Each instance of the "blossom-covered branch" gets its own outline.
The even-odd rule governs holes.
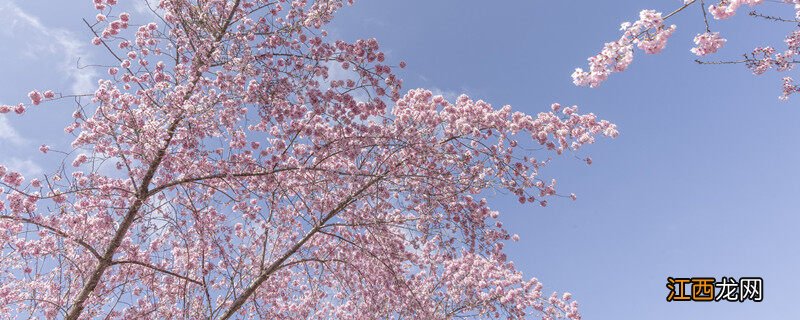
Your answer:
[[[705,7],[705,1],[685,0],[683,6],[662,19],[661,13],[650,10],[641,11],[639,20],[633,23],[623,23],[621,29],[624,33],[619,40],[605,44],[603,50],[597,55],[589,58],[589,72],[579,68],[571,75],[575,84],[581,86],[597,87],[613,73],[624,71],[633,60],[633,44],[650,54],[659,53],[666,45],[667,40],[674,30],[675,26],[665,26],[663,20],[693,5],[698,6],[702,10],[706,28],[705,32],[696,35],[694,39],[695,46],[689,50],[697,56],[706,56],[717,52],[728,41],[717,32],[712,33],[707,16],[708,12],[716,21],[731,18],[744,6],[757,6],[763,4],[765,0],[723,0]],[[800,55],[800,23],[798,29],[791,31],[785,38],[786,49],[781,51],[771,46],[756,47],[752,52],[745,54],[745,60],[706,63],[698,60],[700,64],[745,64],[754,74],[759,75],[771,69],[781,72],[793,70],[796,56]],[[766,15],[753,11],[748,15],[772,21],[797,23],[800,18],[800,0],[783,0],[783,3],[794,6],[791,12],[794,18],[788,18]],[[800,91],[792,78],[787,76],[783,80],[781,99],[787,99],[792,94]]]
[[[83,99],[64,130],[73,137],[72,144],[39,147],[48,156],[63,156],[63,164],[42,177],[29,178],[0,166],[3,199],[0,204],[0,317],[85,318],[264,318],[343,318],[350,319],[405,318],[446,319],[454,317],[580,319],[577,304],[569,293],[545,295],[540,281],[522,275],[504,252],[505,242],[519,240],[519,236],[509,234],[483,194],[495,190],[513,195],[519,202],[542,206],[558,194],[555,179],[544,177],[540,170],[559,155],[576,153],[599,137],[617,137],[615,124],[558,104],[533,116],[462,96],[451,102],[422,88],[401,93],[402,80],[395,73],[405,63],[389,64],[376,39],[331,40],[323,28],[347,3],[340,0],[295,1],[235,0],[162,0],[152,6],[154,16],[139,17],[120,11],[115,0],[92,0],[97,16],[87,24],[97,48],[107,53],[110,66],[88,102]],[[52,91],[31,91],[30,103],[1,107],[0,111],[24,115],[65,98]],[[641,46],[656,51],[661,40],[642,40]]]

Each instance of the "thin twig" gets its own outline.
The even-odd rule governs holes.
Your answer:
[[[705,6],[704,0],[701,0],[701,4],[700,6],[702,10],[704,21],[706,29],[706,32],[709,33],[711,32],[708,20],[707,13]]]
[[[753,17],[762,18],[768,20],[782,22],[787,22],[796,23],[800,25],[800,20],[794,19],[787,19],[776,16],[771,16],[759,13],[758,12],[754,10],[749,13],[749,15]]]
[[[732,61],[702,61],[698,59],[693,60],[698,64],[709,65],[714,65],[733,64],[739,64],[748,62],[748,60]]]
[[[695,3],[696,1],[697,0],[693,0],[689,2],[684,4],[683,6],[679,8],[665,16],[664,16],[662,20],[666,20],[672,16],[682,11],[686,8]]]

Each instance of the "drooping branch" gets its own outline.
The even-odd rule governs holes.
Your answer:
[[[358,199],[362,193],[387,176],[391,172],[387,172],[369,181],[350,196],[342,201],[319,221],[314,227],[305,234],[305,236],[284,252],[279,258],[274,261],[258,275],[238,297],[234,300],[220,319],[225,320],[230,319],[267,279],[301,248],[324,227],[326,223]]]
[[[162,273],[170,275],[201,286],[204,284],[197,280],[191,278],[187,276],[181,275],[177,273],[143,262],[134,260],[116,260],[111,263],[111,265],[116,265],[131,264],[141,266]]]
[[[20,217],[16,216],[0,215],[0,219],[4,219],[16,221],[34,225],[47,230],[58,236],[63,238],[74,242],[80,245],[89,251],[95,258],[100,259],[102,258],[100,254],[91,245],[84,241],[80,239],[70,235],[63,231],[56,228],[39,222],[33,219]]]

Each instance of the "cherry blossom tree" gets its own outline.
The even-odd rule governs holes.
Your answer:
[[[93,93],[69,97],[53,91],[30,91],[30,103],[0,107],[0,113],[26,114],[51,105],[79,101],[64,131],[75,138],[69,146],[40,146],[45,156],[64,158],[62,165],[39,177],[25,177],[0,165],[3,197],[0,202],[0,317],[165,319],[180,318],[263,318],[270,319],[325,318],[364,319],[385,318],[526,317],[581,319],[570,293],[545,294],[538,279],[524,277],[504,253],[504,245],[519,238],[508,233],[483,195],[494,189],[515,195],[521,203],[544,206],[556,193],[556,180],[542,177],[539,170],[558,155],[573,153],[599,136],[616,137],[614,124],[557,104],[539,114],[529,115],[462,96],[452,102],[421,88],[402,93],[396,65],[390,64],[374,38],[349,42],[329,38],[323,27],[348,3],[341,0],[292,1],[280,0],[163,0],[149,4],[153,15],[137,17],[121,11],[116,0],[92,0],[97,16],[85,22],[95,37],[90,41],[112,61]],[[630,28],[657,27],[652,20]],[[643,45],[656,52],[660,43]]]
[[[742,58],[731,60],[714,61],[694,60],[700,64],[743,64],[756,75],[760,75],[772,69],[778,72],[787,72],[793,70],[797,57],[800,53],[800,0],[780,0],[776,1],[754,0],[723,0],[717,1],[691,0],[683,0],[683,4],[673,11],[665,15],[654,10],[641,10],[638,21],[622,23],[620,29],[623,34],[619,39],[605,44],[599,54],[588,58],[588,71],[578,67],[572,74],[573,82],[579,86],[597,87],[613,73],[625,71],[633,61],[634,45],[648,54],[655,54],[661,52],[677,26],[665,24],[667,20],[677,14],[695,8],[701,12],[705,28],[704,32],[698,33],[693,40],[695,45],[690,51],[696,55],[701,57],[716,53],[727,41],[720,33],[712,31],[712,23],[716,20],[730,19],[746,7],[756,8],[766,2],[785,6],[781,12],[787,12],[785,16],[768,15],[756,10],[749,11],[749,16],[774,22],[795,24],[794,28],[785,38],[785,48],[781,49],[771,46],[762,46],[754,48],[752,52],[743,54]],[[790,76],[785,76],[782,82],[782,93],[779,99],[786,100],[791,94],[800,92],[800,88]]]

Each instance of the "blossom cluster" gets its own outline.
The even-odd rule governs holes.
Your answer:
[[[593,57],[588,58],[589,64],[589,72],[577,67],[572,75],[573,81],[576,85],[581,86],[597,87],[608,78],[611,73],[620,72],[626,70],[633,60],[633,45],[649,54],[660,53],[666,45],[668,39],[676,29],[675,25],[665,25],[661,13],[653,10],[642,10],[639,15],[639,19],[633,23],[627,22],[623,23],[619,29],[624,32],[619,39],[605,44],[601,52]]]
[[[640,14],[640,20],[633,24],[623,23],[621,30],[625,31],[621,39],[606,44],[600,54],[589,58],[589,72],[579,68],[572,74],[573,82],[580,86],[596,87],[608,78],[609,74],[626,70],[633,58],[632,44],[636,43],[648,53],[659,53],[674,29],[674,25],[668,28],[664,27],[662,15],[652,10],[643,10]],[[795,63],[795,57],[799,54],[798,45],[800,41],[800,28],[789,33],[785,40],[788,49],[780,51],[771,46],[759,46],[746,55],[743,61],[724,63],[742,63],[756,75],[760,75],[771,69],[781,72],[792,70]],[[710,30],[709,21],[705,21],[706,25],[706,32],[697,34],[694,39],[695,46],[689,50],[697,56],[704,56],[715,53],[728,41],[718,33]],[[755,6],[763,4],[765,0],[722,0],[710,5],[707,9],[713,19],[720,20],[731,18],[743,6]],[[778,98],[785,100],[792,94],[799,91],[800,87],[796,86],[792,77],[784,77],[782,85],[782,95]],[[794,19],[800,19],[800,0],[783,0],[784,3],[793,5]],[[671,16],[695,4],[703,5],[703,1],[683,0],[684,5],[666,17]],[[790,19],[763,15],[754,12],[750,14],[768,20],[787,21],[794,21]],[[643,39],[639,39],[642,34],[648,35]],[[701,8],[705,14],[707,8]],[[634,30],[633,35],[627,30]]]
[[[116,59],[85,104],[65,120],[65,133],[74,136],[61,166],[43,177],[25,177],[0,165],[0,248],[0,314],[21,314],[44,318],[165,318],[342,318],[346,319],[403,318],[445,319],[457,317],[579,319],[578,305],[569,293],[545,295],[540,281],[522,276],[504,250],[505,242],[520,240],[507,232],[499,215],[481,195],[500,190],[527,204],[543,206],[556,197],[576,198],[559,192],[556,179],[545,177],[540,170],[562,154],[574,155],[601,137],[617,137],[617,126],[591,113],[553,103],[547,111],[531,115],[461,96],[453,102],[420,88],[401,94],[402,81],[377,39],[331,40],[323,28],[349,0],[292,1],[252,0],[158,0],[155,23],[119,10],[116,0],[91,0],[96,11],[92,42]],[[660,14],[649,12],[625,33],[647,33],[629,43],[649,52],[660,50],[672,29],[662,25]],[[59,97],[55,93],[34,91],[28,95],[33,106]],[[61,146],[42,145],[38,150],[52,157]],[[8,112],[27,105],[0,107]]]
[[[763,0],[721,0],[719,3],[710,5],[709,7],[709,11],[715,19],[726,19],[732,17],[736,12],[742,5],[748,5],[753,6],[761,4],[765,1]]]
[[[56,93],[50,90],[45,91],[43,93],[37,90],[32,90],[34,91],[29,92],[28,97],[30,100],[30,104],[35,106],[40,104],[45,101],[56,99]],[[25,114],[27,107],[24,103],[20,103],[16,105],[0,105],[0,114],[4,114],[8,113],[12,111],[19,115]]]
[[[721,37],[718,32],[707,32],[702,34],[698,34],[694,39],[694,43],[697,45],[689,51],[699,56],[703,56],[717,52],[725,43],[727,40]]]

